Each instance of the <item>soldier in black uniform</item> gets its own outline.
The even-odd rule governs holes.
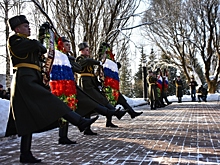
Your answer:
[[[81,55],[77,57],[76,62],[80,64],[82,66],[82,70],[79,72],[80,76],[79,82],[79,86],[83,88],[83,90],[98,102],[105,106],[106,107],[111,110],[116,110],[114,106],[110,104],[106,97],[100,91],[98,87],[99,85],[97,78],[94,73],[94,65],[102,65],[102,62],[95,60],[89,57],[90,55],[88,43],[84,42],[78,45],[80,52],[81,50]],[[111,122],[111,118],[107,118],[106,127],[117,127]],[[90,129],[90,131],[92,135],[92,131]],[[124,111],[124,113],[125,115],[126,111]],[[94,135],[96,134],[95,132]]]
[[[8,45],[10,52],[13,66],[16,70],[13,76],[11,87],[11,108],[10,115],[11,117],[13,113],[13,118],[15,122],[17,134],[21,136],[20,155],[20,163],[37,163],[42,161],[36,158],[32,155],[31,149],[32,133],[39,132],[46,130],[53,124],[57,125],[58,119],[62,117],[74,125],[78,127],[81,132],[85,130],[85,128],[89,126],[98,119],[98,115],[95,119],[85,119],[76,113],[71,110],[68,106],[59,99],[48,90],[43,83],[43,77],[42,79],[40,60],[39,56],[40,56],[47,51],[46,49],[39,41],[35,40],[27,39],[30,35],[30,29],[28,21],[24,15],[20,15],[9,19],[10,28],[16,33],[9,37],[9,45]],[[12,121],[12,118],[8,119]]]
[[[125,112],[120,111],[110,110],[106,107],[102,106],[101,104],[97,102],[87,94],[77,85],[76,86],[77,93],[76,97],[78,101],[77,104],[77,108],[75,112],[84,117],[89,116],[93,113],[98,113],[107,117],[112,117],[113,115],[120,119],[124,114]],[[63,49],[60,49],[60,51],[64,53],[68,56],[70,64],[71,63],[73,75],[75,72],[79,72],[82,68],[79,64],[75,62],[75,58],[73,57],[71,52],[70,49],[70,45],[69,40],[65,37],[61,37],[62,41],[62,43],[58,43],[59,47]],[[62,125],[59,129],[59,144],[73,144],[77,143],[75,141],[71,141],[67,136],[68,132],[68,122],[66,122],[62,124]],[[85,135],[93,135],[93,133],[88,127],[84,132]]]
[[[181,103],[182,102],[183,92],[182,93],[183,86],[182,79],[181,81],[180,76],[177,76],[177,80],[176,78],[174,82],[175,83],[176,89],[176,96],[178,99],[178,103]]]
[[[156,92],[157,88],[157,84],[156,86],[157,79],[156,74],[155,74],[151,71],[149,71],[149,75],[147,77],[147,81],[149,85],[149,89],[148,87],[149,92],[147,93],[149,93],[149,97],[150,101],[151,110],[155,110],[156,109],[157,97],[157,90]]]
[[[144,112],[138,112],[134,111],[134,109],[130,106],[125,98],[119,90],[119,94],[118,99],[116,105],[123,105],[121,106],[125,109],[132,119],[133,119],[138,116],[139,116]],[[111,123],[111,127],[118,127],[118,126],[112,123],[112,117],[108,117],[106,122],[106,126],[110,125],[108,124]],[[119,70],[121,66],[121,65],[118,61],[117,64]]]

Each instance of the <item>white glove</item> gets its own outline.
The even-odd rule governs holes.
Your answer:
[[[102,90],[102,86],[98,86],[98,88],[101,92]]]
[[[102,66],[103,65],[101,61],[100,60],[100,64],[98,65]]]

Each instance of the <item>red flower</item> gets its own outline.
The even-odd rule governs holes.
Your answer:
[[[119,82],[118,81],[114,79],[109,77],[105,77],[104,84],[105,87],[110,86],[111,88],[119,90]]]
[[[55,81],[52,81],[50,82],[51,90],[52,93],[57,96],[64,102],[72,109],[75,110],[77,108],[77,104],[78,100],[76,98],[76,89],[75,82],[71,80],[59,80]]]

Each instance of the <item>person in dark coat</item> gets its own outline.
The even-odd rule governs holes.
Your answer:
[[[82,70],[79,73],[80,77],[79,78],[79,86],[83,88],[83,92],[84,91],[98,102],[105,106],[106,107],[111,110],[116,110],[114,106],[109,103],[109,102],[103,93],[100,92],[99,86],[100,86],[97,78],[95,74],[94,73],[94,65],[102,65],[102,62],[100,61],[95,60],[91,58],[90,57],[89,47],[87,43],[85,42],[78,44],[79,50],[82,53],[76,58],[76,62],[82,66]],[[106,127],[117,127],[111,122],[111,118],[107,118]],[[124,115],[126,112],[127,111],[124,111]]]
[[[194,80],[194,77],[192,77],[190,82],[189,85],[191,89],[191,94],[192,102],[195,101],[196,101],[196,86],[198,86],[197,82]]]
[[[203,87],[203,85],[201,85],[198,90],[198,97],[197,95],[198,99],[198,102],[201,102],[201,99],[206,102],[207,102],[207,96],[208,92],[206,88]]]
[[[3,98],[3,86],[4,85],[0,84],[0,98]]]
[[[92,119],[86,119],[74,112],[64,103],[49,91],[44,85],[41,70],[40,56],[48,51],[46,49],[39,41],[28,39],[30,35],[30,29],[28,21],[24,15],[18,15],[20,16],[15,16],[9,19],[9,24],[11,28],[15,33],[15,34],[9,37],[8,45],[10,52],[11,59],[13,66],[16,70],[13,76],[12,83],[11,83],[10,116],[13,116],[13,119],[16,126],[16,130],[19,136],[21,136],[20,153],[20,163],[38,163],[42,160],[35,158],[32,154],[31,149],[32,133],[44,131],[47,128],[55,123],[57,124],[58,119],[62,117],[66,120],[70,122],[71,124],[76,125],[81,132],[85,130],[85,128],[89,126],[98,119],[98,116]],[[10,117],[9,120],[13,120]]]
[[[113,115],[120,119],[124,114],[124,112],[120,111],[116,111],[110,110],[106,107],[97,102],[87,94],[77,85],[75,80],[76,92],[77,106],[77,110],[76,108],[75,112],[84,117],[85,117],[94,113],[98,113],[107,117],[112,117]],[[75,59],[70,50],[70,45],[69,40],[65,37],[61,37],[61,40],[58,41],[58,49],[62,52],[68,57],[70,65],[71,65],[72,73],[72,77],[73,76],[75,72],[79,72],[82,68],[79,64],[75,62]],[[71,141],[67,136],[68,132],[68,122],[63,122],[63,123],[59,129],[59,144],[73,144],[77,143],[75,141]],[[88,135],[92,134],[89,129],[85,129],[84,134]],[[65,61],[64,65],[68,67],[68,61],[64,60]],[[71,76],[70,73],[69,76]]]
[[[157,84],[156,86],[157,79],[156,74],[155,74],[151,71],[149,71],[149,73],[147,77],[147,82],[149,86],[148,91],[150,102],[151,110],[155,110],[156,109],[157,95],[157,90],[156,92],[157,88]]]
[[[178,99],[178,103],[181,103],[182,101],[183,93],[182,89],[183,91],[183,84],[181,78],[180,80],[180,76],[177,76],[177,77],[174,82],[176,87],[176,96]]]

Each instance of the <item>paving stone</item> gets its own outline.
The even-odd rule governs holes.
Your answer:
[[[35,156],[42,159],[42,163],[38,164],[57,165],[81,164],[90,165],[114,164],[119,165],[172,165],[176,164],[180,165],[199,164],[220,164],[220,114],[218,102],[195,103],[197,102],[183,102],[182,104],[174,103],[168,106],[155,110],[150,110],[149,104],[135,108],[136,111],[144,111],[142,115],[134,119],[130,119],[130,117],[127,113],[120,121],[113,117],[113,123],[119,125],[119,128],[105,128],[105,117],[101,116],[92,126],[93,131],[98,133],[98,136],[88,136],[81,134],[75,126],[70,125],[68,136],[71,140],[76,140],[78,144],[74,145],[58,145],[58,129],[54,129],[49,131],[37,134],[33,134],[32,151]],[[0,165],[6,165],[11,164],[15,165],[19,164],[19,152],[20,138],[10,137],[12,138],[0,138]]]

